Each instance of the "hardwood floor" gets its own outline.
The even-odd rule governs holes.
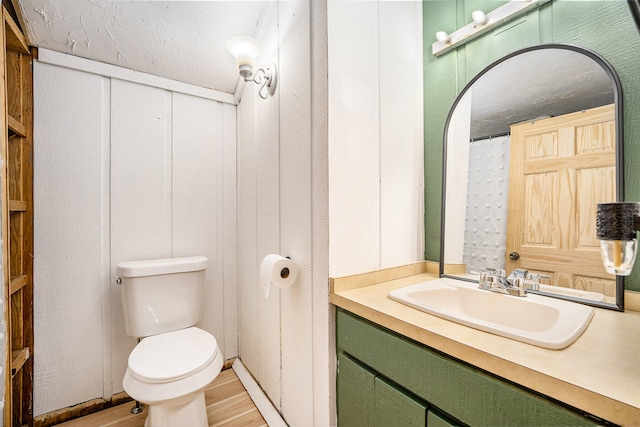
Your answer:
[[[247,392],[232,369],[225,369],[218,376],[205,391],[205,397],[210,427],[265,427],[268,425],[253,403]],[[143,427],[147,411],[137,415],[131,414],[130,410],[133,406],[133,402],[127,403],[58,425],[62,427]]]

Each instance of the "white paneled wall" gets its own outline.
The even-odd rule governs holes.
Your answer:
[[[256,35],[262,43],[264,55],[256,61],[260,67],[277,60],[281,74],[276,96],[264,101],[257,96],[255,85],[247,85],[238,108],[238,173],[239,339],[241,359],[291,426],[326,426],[335,424],[334,389],[334,352],[332,314],[328,301],[328,275],[352,274],[423,259],[422,49],[421,2],[371,2],[332,0],[328,3],[300,1],[273,2]],[[273,291],[267,300],[259,293],[259,266],[263,257],[272,251],[292,258],[299,266],[299,276],[293,288]]]
[[[379,38],[378,23],[380,18],[377,2],[366,2],[330,0],[328,4],[329,94],[329,204],[330,226],[330,276],[337,276],[374,270],[380,267],[381,217],[380,200],[380,123]]]
[[[172,250],[172,220],[171,189],[172,185],[170,124],[171,116],[171,93],[157,88],[111,79],[111,91],[106,100],[111,112],[111,120],[108,124],[110,135],[110,198],[101,202],[110,207],[111,217],[109,224],[111,248],[110,257],[111,277],[116,277],[116,266],[121,261],[170,257]],[[122,391],[121,380],[127,366],[127,356],[135,344],[135,340],[124,333],[124,322],[119,287],[111,286],[111,348],[110,362],[112,393]],[[55,250],[55,242],[50,242],[50,247],[44,247],[45,242],[40,242],[43,251]],[[46,176],[46,171],[39,171],[37,167],[34,173]],[[74,268],[67,263],[66,268]]]
[[[226,359],[237,355],[235,187],[235,106],[143,84],[100,76],[101,64],[81,61],[91,73],[39,62],[34,65],[35,150],[34,157],[35,239],[34,262],[35,354],[35,416],[96,398],[107,398],[120,391],[127,358],[135,340],[125,334],[119,290],[115,283],[117,262],[129,260],[202,254],[210,258],[206,279],[205,317],[199,325],[215,335]]]
[[[281,408],[281,380],[282,368],[281,361],[280,290],[273,287],[267,300],[260,289],[259,274],[261,260],[269,253],[281,253],[280,158],[279,111],[282,87],[286,82],[281,75],[275,96],[264,100],[257,95],[257,86],[252,84],[246,86],[238,108],[239,122],[243,131],[238,131],[238,197],[240,202],[238,206],[239,250],[239,269],[249,273],[239,279],[240,299],[239,303],[240,357],[277,409]],[[256,64],[261,67],[278,60],[277,41],[277,4],[273,3],[262,16],[259,38],[262,48]],[[295,284],[300,285],[301,279]]]
[[[329,266],[328,205],[328,83],[327,42],[327,7],[325,2],[311,2],[310,18],[311,32],[311,71],[310,78],[311,100],[311,159],[312,251],[312,331],[311,335],[313,350],[312,370],[314,413],[314,426],[336,425],[336,375],[334,308],[328,302],[327,287]]]
[[[279,37],[280,61],[283,83],[280,94],[281,103],[280,108],[280,162],[281,252],[295,259],[299,266],[298,272],[299,282],[304,286],[297,286],[281,293],[282,406],[282,410],[290,425],[314,425],[314,401],[313,366],[313,335],[316,330],[321,333],[325,329],[313,325],[312,232],[313,206],[311,202],[312,175],[311,136],[311,73],[310,36],[300,38],[300,34],[310,35],[310,2],[304,1],[292,2],[282,1],[279,8],[280,21],[287,22],[287,31],[282,31]],[[324,352],[323,348],[316,349],[321,357]]]
[[[255,171],[257,179],[256,196],[256,207],[258,214],[256,224],[257,229],[256,252],[258,264],[268,253],[281,253],[280,232],[281,234],[280,185],[281,176],[279,169],[280,158],[279,137],[279,103],[282,87],[288,83],[280,78],[277,96],[266,99],[257,98],[256,85],[251,85],[245,88],[245,94],[256,97],[254,105],[256,129],[255,140],[256,158]],[[281,380],[282,372],[281,357],[280,292],[273,292],[267,301],[261,293],[257,300],[258,329],[257,342],[258,355],[257,362],[261,386],[277,408],[281,408]],[[261,43],[261,53],[257,59],[259,65],[278,61],[278,46],[277,42],[278,26],[277,3],[272,3],[270,8],[263,10],[261,32],[258,36]]]
[[[379,48],[380,138],[379,142],[380,158],[380,267],[385,268],[424,259],[424,206],[423,202],[424,186],[423,90],[422,57],[422,11],[420,1],[396,2],[380,1],[379,6]]]
[[[330,276],[337,277],[423,260],[423,204],[422,21],[421,3],[409,1],[372,2],[328,0],[329,117],[329,164]]]
[[[103,389],[111,387],[111,368],[103,363],[104,355],[110,353],[110,272],[109,205],[104,203],[109,194],[109,133],[103,129],[108,126],[110,109],[103,101],[110,92],[109,79],[76,71],[47,66],[34,62],[34,149],[34,326],[35,332],[34,365],[34,415],[65,407],[103,395]]]
[[[328,278],[422,260],[423,249],[422,60],[421,2],[374,2],[331,0],[327,3],[299,0],[270,2],[263,11],[256,35],[262,45],[259,67],[275,61],[281,70],[276,96],[260,100],[255,84],[247,84],[238,107],[167,89],[161,85],[101,75],[99,63],[78,70],[65,68],[83,59],[64,60],[64,66],[35,63],[36,331],[35,401],[37,415],[120,391],[126,358],[135,340],[125,336],[118,287],[114,283],[116,262],[128,259],[203,254],[213,260],[207,274],[208,291],[203,327],[214,334],[227,357],[238,355],[290,426],[326,426],[335,424],[333,316],[328,297]],[[291,257],[299,266],[298,278],[292,289],[273,289],[267,300],[260,292],[259,268],[262,257],[273,252]]]
[[[330,395],[332,396],[330,362],[333,350],[329,343],[330,314],[328,294],[327,240],[326,202],[314,206],[313,197],[326,200],[327,185],[326,158],[326,115],[326,61],[312,71],[312,25],[321,28],[316,46],[323,51],[326,42],[322,22],[326,22],[324,10],[312,12],[310,1],[298,0],[272,3],[263,15],[257,34],[262,46],[262,54],[256,62],[261,67],[273,61],[278,63],[280,71],[277,93],[267,100],[259,99],[256,85],[247,85],[238,108],[238,181],[239,329],[240,357],[290,426],[331,425]],[[259,290],[259,268],[262,258],[269,253],[278,253],[292,258],[298,266],[298,277],[293,287],[282,290],[273,287],[267,299]],[[324,67],[325,72],[320,74],[320,92],[317,99],[312,99],[311,75]],[[315,100],[318,109],[319,132],[317,141],[313,139],[312,104]],[[319,149],[315,157],[312,150]]]

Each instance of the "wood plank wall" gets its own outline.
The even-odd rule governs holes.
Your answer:
[[[421,6],[419,2],[355,2],[329,1],[326,6],[302,1],[275,3],[264,15],[257,33],[265,54],[256,62],[262,66],[277,58],[281,72],[278,90],[273,98],[260,100],[253,85],[246,86],[238,107],[238,193],[239,341],[241,358],[290,425],[332,425],[334,418],[333,322],[327,294],[327,274],[351,274],[420,260],[423,252],[422,233],[422,147]],[[292,258],[299,266],[298,280],[292,289],[272,290],[267,300],[259,292],[259,266],[263,257],[273,251]]]
[[[36,366],[36,415],[118,391],[132,339],[124,336],[118,290],[112,282],[117,261],[151,252],[163,256],[184,254],[195,229],[218,240],[213,244],[198,240],[192,247],[217,260],[216,268],[208,273],[213,290],[206,321],[229,357],[237,338],[241,358],[290,425],[331,425],[334,414],[332,315],[328,300],[328,274],[352,274],[422,259],[422,154],[420,2],[361,2],[362,11],[331,0],[327,6],[300,1],[267,4],[257,34],[264,52],[258,63],[279,62],[281,74],[277,95],[265,101],[257,97],[255,85],[247,85],[237,110],[237,153],[233,147],[229,123],[235,123],[235,110],[159,89],[97,74],[44,64],[36,65],[39,152],[37,194],[41,201],[36,252],[41,253],[37,311],[40,352],[50,354]],[[259,263],[271,251],[290,256],[301,267],[295,288],[272,292],[268,300],[259,294]],[[195,165],[209,183],[186,194],[185,188],[194,177],[180,165]],[[177,143],[180,136],[200,141],[194,156],[175,151],[188,142]],[[362,71],[372,76],[364,86],[353,80]],[[364,117],[352,112],[353,108],[369,111]],[[223,126],[213,131],[206,119]],[[237,198],[233,179],[237,162]],[[355,29],[346,25],[353,20],[361,24]],[[67,375],[71,366],[79,372],[72,377]],[[171,155],[178,163],[172,167],[167,163]],[[225,143],[215,144],[220,131]],[[205,140],[217,147],[214,155]]]
[[[351,2],[329,1],[329,73],[330,79],[329,102],[330,276],[336,277],[419,261],[423,254],[423,180],[422,81],[421,2]]]
[[[205,316],[201,326],[215,336],[226,358],[237,356],[235,253],[235,106],[192,95],[108,77],[109,68],[89,61],[81,61],[91,72],[40,62],[35,64],[35,252],[35,311],[36,315],[35,416],[99,397],[108,398],[120,391],[127,358],[136,340],[125,335],[119,287],[115,282],[117,262],[127,260],[202,254],[209,257]]]

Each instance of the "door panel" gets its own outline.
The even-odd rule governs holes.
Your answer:
[[[552,275],[551,283],[556,285],[599,292],[611,297],[615,296],[615,278],[605,272],[601,262],[595,224],[596,203],[616,201],[615,160],[615,114],[613,104],[561,116],[527,122],[511,126],[511,146],[507,253],[518,252],[521,257],[517,260],[505,259],[508,272],[519,267]]]

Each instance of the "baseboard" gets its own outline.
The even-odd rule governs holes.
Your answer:
[[[124,391],[114,395],[109,399],[99,398],[93,399],[79,404],[40,415],[34,418],[34,427],[48,427],[68,421],[116,406],[134,400]],[[237,358],[232,358],[225,361],[223,365],[223,370],[231,368]]]
[[[98,398],[69,407],[50,412],[46,414],[41,415],[34,418],[34,427],[48,427],[87,415],[107,409],[132,400],[125,392],[120,392],[108,399]]]
[[[247,391],[250,397],[265,420],[269,427],[287,427],[287,425],[253,377],[238,358],[234,362],[232,367],[241,382]]]
[[[624,304],[625,310],[634,311],[640,311],[640,293],[633,291],[625,291],[624,296]]]

